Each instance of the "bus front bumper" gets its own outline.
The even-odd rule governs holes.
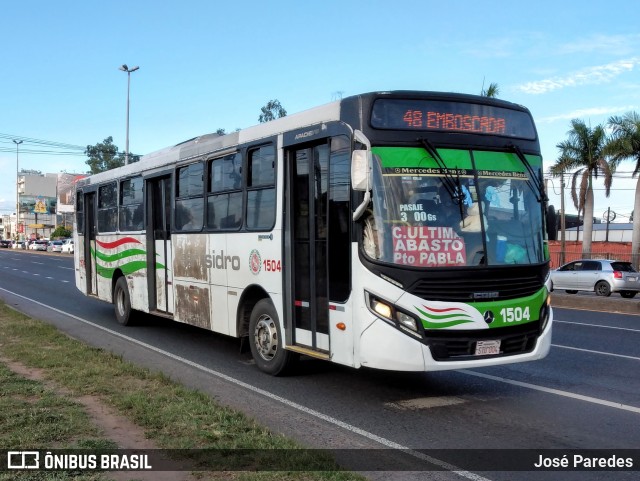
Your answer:
[[[360,340],[360,365],[371,368],[401,371],[432,371],[453,370],[493,366],[543,359],[548,354],[551,345],[553,318],[553,311],[551,311],[549,321],[543,332],[537,339],[533,350],[527,353],[489,357],[466,358],[462,360],[436,361],[433,357],[429,346],[390,325],[378,318],[362,333]]]

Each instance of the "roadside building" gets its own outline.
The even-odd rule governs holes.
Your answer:
[[[17,220],[15,215],[9,216],[4,223],[6,237],[24,239],[48,237],[59,224],[71,229],[73,223],[75,182],[86,175],[82,174],[54,173],[43,173],[39,171],[22,169],[18,175],[18,200],[19,210]]]

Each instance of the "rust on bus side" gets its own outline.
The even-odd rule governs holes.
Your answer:
[[[175,314],[178,321],[203,328],[211,329],[211,325],[209,317],[210,309],[210,295],[208,287],[202,287],[191,285],[176,284],[175,287]]]
[[[174,277],[179,278],[193,279],[199,281],[207,281],[207,270],[204,257],[206,252],[206,235],[193,235],[177,236],[174,243],[174,258],[173,263]]]

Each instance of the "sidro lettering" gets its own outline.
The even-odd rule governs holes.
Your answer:
[[[230,267],[234,270],[240,270],[240,256],[232,256],[226,255],[222,249],[218,255],[214,249],[210,254],[205,255],[205,261],[207,268],[225,270]]]

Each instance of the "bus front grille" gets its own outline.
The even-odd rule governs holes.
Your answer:
[[[465,277],[456,277],[432,275],[426,276],[418,280],[406,289],[410,293],[429,301],[468,302],[476,302],[506,300],[533,295],[543,287],[543,280],[539,274],[529,275],[504,275],[500,277],[489,274],[485,275],[471,274]]]
[[[474,359],[506,356],[527,353],[534,350],[539,333],[539,320],[532,323],[528,323],[515,329],[504,328],[509,332],[497,332],[502,330],[459,331],[425,332],[426,340],[435,361],[458,361]],[[474,355],[477,341],[482,339],[487,340],[500,340],[500,355],[478,356]]]

